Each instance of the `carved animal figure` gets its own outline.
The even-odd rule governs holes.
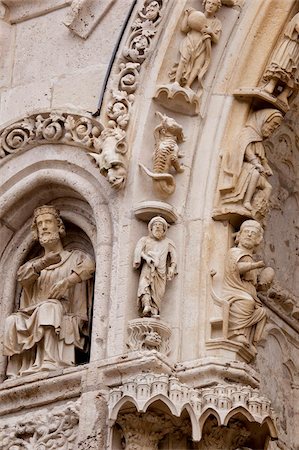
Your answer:
[[[183,142],[185,140],[182,127],[172,118],[171,118],[158,112],[156,114],[160,117],[161,122],[155,129],[154,135],[155,137],[155,147],[153,155],[153,172],[140,163],[140,165],[147,175],[153,179],[155,190],[161,195],[166,197],[172,194],[175,190],[176,185],[174,177],[170,172],[172,167],[178,174],[185,170],[178,160],[184,156],[181,152],[180,154],[178,144]]]

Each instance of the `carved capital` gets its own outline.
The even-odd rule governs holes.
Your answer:
[[[117,420],[117,422],[121,427],[125,441],[125,450],[154,450],[158,449],[158,443],[164,436],[173,430],[172,422],[165,416],[161,414],[158,414],[151,412],[145,414],[137,413],[128,413],[120,414]]]

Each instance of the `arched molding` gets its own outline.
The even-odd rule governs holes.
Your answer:
[[[114,227],[118,224],[117,207],[111,212],[110,200],[111,190],[107,193],[104,179],[97,177],[97,171],[89,159],[80,149],[64,145],[44,145],[31,148],[29,159],[27,151],[14,155],[13,162],[8,160],[0,167],[0,171],[3,181],[1,201],[1,223],[7,231],[1,243],[2,251],[0,263],[1,272],[4,276],[1,288],[1,333],[3,333],[3,321],[15,308],[16,275],[18,268],[23,262],[33,245],[30,229],[32,215],[35,208],[43,204],[50,203],[60,208],[62,218],[78,227],[85,233],[92,245],[97,267],[95,278],[93,316],[102,320],[94,320],[91,344],[90,360],[105,358],[106,353],[110,289],[112,274],[112,260]],[[0,371],[3,377],[5,370],[5,358],[1,357]]]
[[[15,153],[44,144],[62,144],[62,143],[79,147],[88,151],[95,151],[95,144],[96,140],[100,135],[103,129],[103,125],[89,114],[82,114],[82,112],[71,112],[59,110],[38,110],[28,114],[25,116],[8,122],[0,127],[0,141],[1,145],[0,152],[0,158],[4,158]]]
[[[220,385],[199,389],[193,389],[182,383],[175,377],[162,374],[149,373],[127,380],[123,385],[110,390],[108,402],[110,424],[112,426],[117,419],[118,413],[127,402],[133,403],[138,412],[146,413],[150,406],[159,401],[176,417],[180,417],[184,410],[188,413],[192,426],[193,440],[200,440],[206,422],[211,415],[216,419],[218,426],[227,426],[230,419],[241,415],[249,422],[254,422],[260,425],[268,418],[274,423],[272,417],[274,417],[270,402],[265,398],[260,396],[259,391],[246,386],[230,385]]]
[[[254,422],[255,420],[252,414],[243,407],[241,406],[240,406],[233,409],[227,414],[225,418],[221,424],[227,426],[230,420],[238,415],[245,417],[243,418],[250,422]]]

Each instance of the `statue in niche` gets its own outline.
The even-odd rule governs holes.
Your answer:
[[[20,309],[6,319],[4,337],[4,354],[9,357],[7,371],[7,376],[11,378],[30,374],[42,371],[50,371],[75,365],[75,347],[83,350],[88,319],[88,304],[90,307],[92,294],[90,281],[95,270],[94,261],[86,254],[78,250],[64,250],[61,239],[65,234],[64,226],[57,209],[52,206],[43,205],[35,210],[32,226],[33,235],[39,242],[44,249],[44,254],[27,262],[18,269],[17,278],[22,286]]]
[[[271,62],[267,67],[263,76],[263,81],[267,83],[262,87],[263,91],[274,96],[288,106],[288,99],[293,92],[299,88],[299,13],[297,13],[288,24],[284,32],[284,35],[282,40],[275,50]]]
[[[271,286],[274,276],[274,270],[268,266],[266,269],[263,261],[255,261],[253,257],[254,252],[263,239],[263,229],[259,222],[252,220],[245,220],[241,226],[235,241],[237,246],[230,249],[226,257],[223,287],[223,297],[229,304],[228,333],[228,337],[247,346],[251,345],[255,346],[261,338],[264,327],[266,323],[266,312],[261,303],[257,295],[257,289],[264,291]]]
[[[141,238],[138,242],[135,250],[133,267],[136,269],[141,268],[138,290],[138,305],[141,311],[141,317],[158,317],[160,314],[162,300],[165,292],[166,282],[172,280],[176,273],[177,259],[175,245],[172,240],[166,237],[168,225],[164,218],[157,216],[152,218],[148,225],[149,235]]]
[[[195,113],[199,113],[199,103],[203,90],[203,79],[211,62],[212,44],[217,44],[221,35],[222,27],[221,21],[217,19],[215,15],[222,5],[221,0],[203,0],[204,13],[198,11],[193,8],[187,8],[184,12],[181,26],[181,30],[186,36],[182,42],[180,48],[180,56],[179,61],[174,67],[169,76],[172,83],[168,85],[159,87],[155,98],[159,98],[161,94],[166,93],[168,99],[181,98],[191,104],[195,104]],[[191,88],[196,80],[198,81],[197,93]],[[172,109],[177,110],[176,106],[171,107],[171,102],[168,106]]]
[[[281,123],[283,117],[279,110],[269,108],[260,110],[252,113],[246,125],[240,133],[238,140],[237,148],[233,148],[224,155],[220,177],[219,187],[220,197],[220,203],[226,212],[236,213],[248,217],[255,217],[259,218],[264,217],[268,209],[268,205],[272,187],[267,178],[272,175],[272,171],[268,163],[263,142],[265,139],[269,138]],[[218,209],[214,214],[217,219]]]
[[[184,155],[180,153],[178,144],[183,142],[185,140],[182,126],[177,123],[174,119],[157,112],[157,114],[161,120],[161,123],[156,127],[154,132],[155,142],[155,148],[153,156],[153,171],[151,171],[141,164],[140,165],[147,175],[153,178],[154,188],[158,195],[163,197],[167,197],[175,191],[176,186],[174,177],[170,172],[172,168],[178,173],[182,173],[184,170],[183,166],[180,164],[180,160]]]

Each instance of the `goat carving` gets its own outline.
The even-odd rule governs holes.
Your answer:
[[[167,197],[172,194],[175,190],[176,185],[174,176],[170,173],[172,167],[178,174],[184,171],[183,167],[180,163],[179,159],[185,156],[179,152],[179,144],[183,142],[185,139],[182,126],[177,123],[174,119],[157,112],[157,114],[161,120],[161,123],[156,127],[154,132],[155,142],[155,147],[153,157],[153,172],[147,168],[142,164],[139,164],[146,174],[152,178],[155,191],[163,197]]]

